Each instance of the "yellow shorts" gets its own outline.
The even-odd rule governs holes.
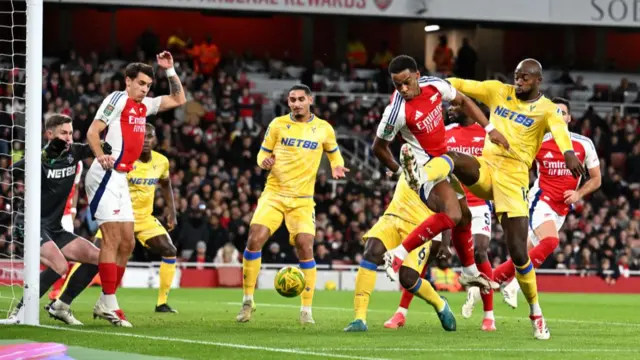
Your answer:
[[[514,159],[482,156],[476,158],[480,164],[480,172],[479,179],[477,183],[468,187],[473,194],[485,200],[493,200],[495,205],[495,213],[500,217],[506,213],[509,218],[518,217],[527,217],[529,212],[527,198],[529,179],[529,170],[526,165],[520,161]]]
[[[275,194],[265,192],[261,196],[259,200],[250,225],[258,224],[265,226],[270,230],[272,236],[281,225],[283,220],[290,234],[290,244],[294,245],[296,235],[303,233],[315,236],[316,231],[315,218],[315,203],[312,197],[298,198],[282,196]]]
[[[134,223],[134,235],[139,242],[144,246],[148,248],[149,246],[146,244],[148,240],[155,237],[164,235],[169,238],[169,234],[161,223],[153,216],[150,216],[143,220],[136,220]],[[96,238],[101,239],[102,237],[101,232],[99,229],[95,236]]]
[[[386,249],[389,250],[399,246],[406,237],[414,230],[417,225],[413,224],[393,215],[384,214],[377,222],[362,238],[366,241],[370,238],[376,238],[382,241]],[[405,260],[403,265],[421,273],[425,265],[430,252],[431,242],[430,240],[423,245],[413,250]]]

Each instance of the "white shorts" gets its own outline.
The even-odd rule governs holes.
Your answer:
[[[478,206],[469,207],[472,217],[471,230],[473,235],[484,235],[491,238],[491,208],[487,205],[482,205]]]
[[[560,230],[565,220],[565,217],[558,214],[545,202],[534,195],[530,197],[529,233],[529,238],[535,247],[540,241],[534,232],[540,225],[548,221],[553,221],[556,226],[556,231]]]
[[[133,212],[126,173],[112,170],[105,171],[95,159],[86,175],[85,186],[90,206],[90,210],[93,217],[99,225],[109,222],[134,222]]]
[[[418,193],[425,204],[426,204],[430,194],[434,187],[441,182],[448,181],[452,186],[457,195],[457,199],[460,200],[464,198],[465,196],[464,192],[461,187],[459,181],[454,176],[450,176],[445,179],[438,181],[429,181],[422,185]]]
[[[62,228],[66,231],[72,233],[74,232],[74,225],[73,220],[71,214],[66,214],[68,215],[63,215],[61,222]]]

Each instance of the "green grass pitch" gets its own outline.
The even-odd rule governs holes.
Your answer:
[[[477,305],[472,319],[463,319],[459,312],[466,294],[446,294],[458,320],[457,332],[447,333],[441,327],[431,308],[416,298],[409,312],[407,327],[398,330],[386,330],[382,325],[396,309],[400,293],[374,292],[371,299],[367,333],[343,333],[343,329],[352,319],[353,292],[316,291],[313,314],[317,325],[302,329],[298,322],[299,300],[283,298],[274,291],[258,291],[255,296],[258,308],[250,323],[236,324],[235,316],[240,307],[241,289],[178,289],[171,292],[169,304],[179,310],[180,314],[157,314],[153,312],[157,291],[152,289],[121,289],[118,293],[119,302],[135,328],[131,329],[115,328],[104,321],[92,319],[92,308],[100,292],[94,287],[83,293],[73,306],[76,317],[86,325],[80,328],[71,328],[51,319],[42,310],[41,321],[46,328],[22,326],[0,326],[0,338],[55,342],[90,348],[187,359],[330,359],[334,358],[355,359],[529,359],[640,359],[640,295],[541,294],[541,304],[552,334],[551,340],[545,342],[533,340],[526,303],[521,295],[519,309],[513,310],[502,303],[500,294],[495,295],[496,333],[485,333],[480,330],[482,307]],[[0,308],[7,308],[6,302],[0,302]]]

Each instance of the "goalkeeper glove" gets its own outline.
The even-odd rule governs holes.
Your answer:
[[[101,144],[103,152],[106,155],[111,155],[112,153],[112,148],[110,144],[104,141],[102,141]]]
[[[68,147],[68,143],[64,140],[57,138],[53,138],[47,145],[43,150],[43,156],[44,160],[49,160],[58,158]]]

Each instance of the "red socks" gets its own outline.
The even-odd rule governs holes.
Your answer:
[[[414,294],[408,291],[404,288],[402,288],[402,294],[399,306],[405,309],[408,309],[414,297]],[[426,272],[428,269],[428,264],[425,264],[425,265],[420,276],[423,279],[425,279]]]
[[[529,256],[534,267],[535,268],[540,267],[547,257],[552,254],[559,244],[559,239],[555,237],[548,237],[541,240],[539,244],[529,251]],[[511,259],[502,264],[494,270],[494,280],[500,283],[504,282],[512,278],[515,274],[515,268]]]
[[[122,279],[126,269],[126,267],[123,267],[117,266],[117,277],[116,288],[120,286],[121,286]]]
[[[463,227],[458,226],[453,229],[451,235],[451,239],[459,259],[460,259],[462,266],[467,267],[472,265],[475,263],[474,254],[474,248],[473,239],[471,231],[471,222],[467,226]]]
[[[99,273],[103,291],[104,295],[111,295],[115,294],[117,286],[118,276],[118,268],[115,263],[99,263]]]
[[[483,304],[483,309],[486,313],[486,311],[493,311],[493,291],[492,289],[488,292],[480,292]],[[493,278],[493,271],[491,265],[489,261],[485,261],[485,262],[477,264],[478,270],[482,273],[489,277],[490,279]]]
[[[408,253],[422,245],[427,241],[433,238],[445,230],[452,229],[455,225],[451,219],[445,213],[436,213],[423,222],[411,232],[408,236],[402,243],[402,245]]]

